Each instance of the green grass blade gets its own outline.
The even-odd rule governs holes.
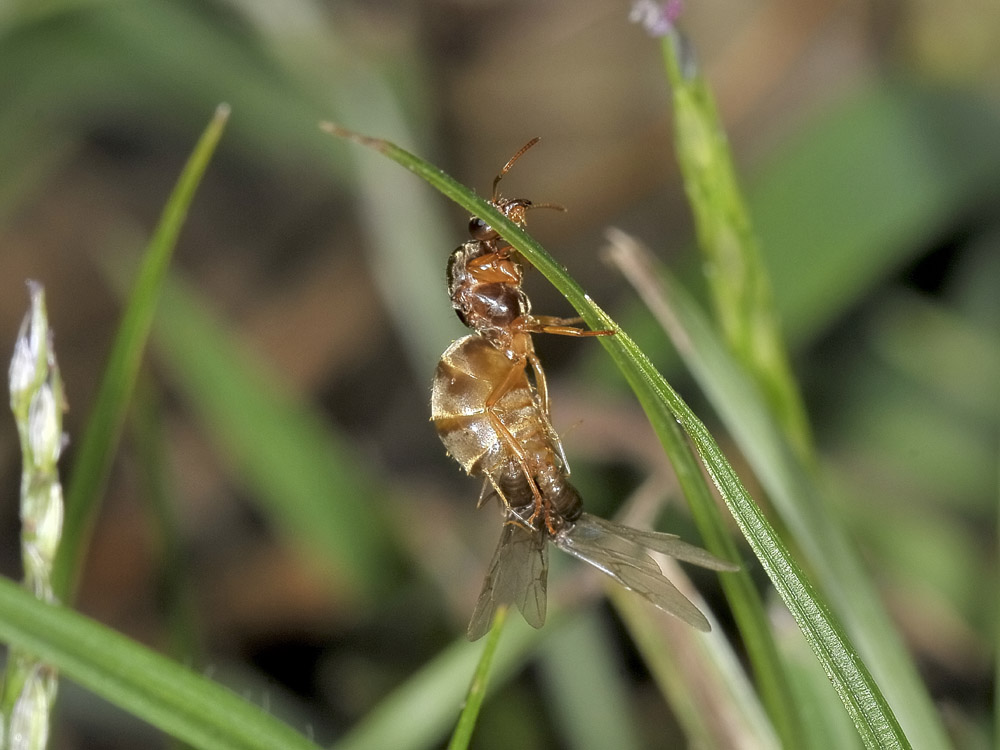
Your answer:
[[[906,718],[909,735],[920,738],[928,746],[949,747],[930,700],[857,558],[838,523],[822,510],[828,504],[796,460],[758,392],[715,336],[711,326],[685,291],[646,259],[632,275],[634,284],[637,277],[645,281],[660,277],[666,285],[660,303],[653,299],[653,308],[688,365],[713,402],[761,480],[775,506],[816,573],[837,614],[850,626],[851,637],[877,674],[879,684],[892,698],[892,705]],[[655,293],[645,288],[641,291],[648,302]]]
[[[600,339],[633,388],[654,425],[669,413],[690,437],[709,474],[783,600],[789,608],[837,690],[866,745],[872,748],[905,748],[910,746],[880,691],[837,620],[827,608],[749,494],[706,428],[635,344],[538,243],[488,203],[438,169],[387,141],[362,136],[334,125],[326,124],[323,129],[375,149],[412,171],[471,213],[486,220],[556,287],[592,328],[614,329],[617,335]]]
[[[769,276],[765,269],[744,196],[738,182],[723,124],[719,117],[709,85],[699,70],[679,59],[684,47],[676,34],[665,34],[660,43],[673,96],[676,152],[695,225],[715,314],[726,342],[758,382],[776,416],[801,458],[810,463],[814,458],[813,441],[803,401],[789,363],[787,351],[774,306]]]
[[[66,600],[71,594],[88,541],[90,529],[120,436],[133,391],[165,275],[190,204],[224,129],[229,113],[228,106],[219,107],[188,160],[166,205],[145,253],[144,260],[120,324],[92,412],[78,449],[67,491],[63,542],[54,573],[54,587],[60,598]]]
[[[475,670],[483,647],[477,643],[470,643],[462,637],[440,653],[385,699],[342,739],[333,750],[422,750],[437,746],[456,720],[462,700],[467,697],[468,675]],[[509,621],[490,668],[491,685],[496,686],[511,676],[524,664],[529,654],[545,638],[559,634],[559,617],[551,612],[545,630],[535,630],[514,617]]]
[[[509,610],[505,607],[500,607],[495,614],[493,623],[487,639],[483,646],[481,655],[454,732],[448,746],[448,750],[464,750],[468,748],[485,695],[490,672],[503,629]]]
[[[663,407],[678,421],[693,443],[705,466],[751,547],[825,669],[868,748],[904,748],[910,746],[879,689],[837,620],[826,606],[746,490],[710,433],[629,338],[620,331],[607,347],[636,393],[654,424],[664,420]],[[594,306],[600,327],[614,327],[614,322]]]
[[[744,564],[739,572],[720,576],[720,582],[731,608],[758,685],[761,700],[766,708],[785,747],[805,748],[799,710],[774,640],[766,610],[748,569]],[[659,417],[651,422],[670,460],[706,547],[715,554],[727,560],[740,560],[740,553],[728,530],[719,508],[680,426],[670,413],[654,402],[648,408],[657,410]]]
[[[249,703],[227,689],[105,627],[67,609],[42,603],[10,581],[0,579],[0,640],[35,654],[48,663],[55,665],[65,677],[177,738],[203,750],[316,750],[317,746],[260,708]]]
[[[786,668],[776,646],[769,619],[760,595],[745,564],[739,572],[720,576],[720,583],[725,593],[744,644],[761,699],[785,747],[806,748],[798,702],[794,698]],[[660,410],[660,417],[650,421],[671,463],[705,545],[712,552],[724,559],[736,561],[740,559],[740,553],[683,431],[667,409],[653,401],[647,408]]]

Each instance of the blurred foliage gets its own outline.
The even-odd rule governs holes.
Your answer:
[[[232,106],[231,120],[177,245],[177,270],[202,299],[166,321],[149,367],[160,401],[180,554],[158,553],[137,452],[126,441],[113,471],[81,583],[80,607],[115,629],[160,647],[171,639],[158,585],[173,578],[160,561],[183,560],[206,662],[217,679],[265,700],[322,743],[363,736],[383,698],[399,686],[424,747],[444,741],[479,651],[450,645],[462,633],[495,538],[495,517],[473,509],[477,489],[446,458],[426,420],[430,368],[459,328],[444,296],[446,254],[464,237],[464,218],[405,171],[332,142],[315,127],[324,118],[400,142],[484,193],[498,167],[531,135],[545,138],[505,181],[507,190],[568,205],[569,215],[532,218],[532,229],[606,309],[628,306],[625,284],[595,261],[600,233],[611,223],[644,237],[672,265],[684,265],[690,223],[671,154],[668,103],[657,46],[626,21],[624,6],[597,2],[364,4],[249,0],[51,0],[0,5],[0,325],[11,343],[22,315],[24,278],[44,281],[69,401],[69,472],[119,315],[116,291],[102,269],[142,247],[198,134],[219,102]],[[708,75],[748,189],[750,210],[816,435],[824,482],[915,659],[957,747],[986,747],[993,727],[996,552],[1000,347],[999,84],[1000,19],[989,0],[958,7],[911,0],[876,9],[831,1],[813,3],[697,4],[682,19]],[[563,634],[556,618],[539,637],[500,642],[502,661],[471,747],[583,747],[594,696],[544,646]],[[622,479],[661,471],[635,425],[636,406],[573,366],[586,343],[538,342],[555,387],[555,418],[586,495],[627,493]],[[628,707],[633,747],[658,747],[679,730],[615,614],[588,606],[589,619],[567,631],[567,641],[598,652],[592,675],[617,658],[625,674],[605,704]],[[55,748],[156,746],[156,735],[71,687],[61,691]],[[4,576],[18,578],[15,428],[0,430],[6,494],[0,550]],[[355,513],[359,556],[387,545],[394,559],[359,576],[323,536],[338,513]],[[302,425],[331,478],[306,466],[279,481],[258,449],[291,449]],[[291,486],[315,503],[316,482],[337,498],[312,530],[302,504],[280,501]],[[541,313],[565,314],[565,304],[536,277],[529,292]],[[578,581],[565,570],[550,582],[551,596],[579,606]],[[243,386],[276,384],[274,402],[240,410]],[[771,612],[784,653],[802,648],[777,604]],[[846,737],[814,716],[812,738]],[[659,337],[639,340],[660,361]],[[281,432],[251,421],[265,411]],[[670,510],[673,523],[690,529],[682,511]],[[426,701],[455,709],[434,715]],[[199,362],[211,380],[193,380]]]

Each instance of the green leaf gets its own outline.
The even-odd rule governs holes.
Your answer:
[[[769,275],[764,265],[746,202],[738,181],[726,137],[708,82],[695,66],[677,58],[688,45],[681,45],[676,34],[664,35],[661,46],[672,91],[676,150],[688,199],[694,215],[695,225],[716,318],[727,344],[759,384],[774,414],[803,460],[811,463],[815,458],[811,431],[799,388],[793,376],[772,295]],[[785,745],[799,741],[786,736]]]
[[[14,583],[0,578],[0,640],[30,652],[58,668],[65,677],[179,739],[204,750],[317,750],[317,746],[260,708],[249,703],[231,691],[97,623],[64,608],[40,602]]]
[[[769,526],[765,535],[746,536],[757,553],[755,538],[763,544],[761,561],[830,676],[868,747],[906,747],[905,737],[853,645],[847,641],[840,619],[849,623],[852,639],[858,643],[866,661],[878,667],[878,684],[892,692],[894,706],[907,716],[911,733],[926,742],[936,737],[937,747],[948,747],[931,703],[870,582],[838,523],[825,512],[826,502],[794,456],[759,393],[713,332],[713,328],[686,292],[648,258],[637,259],[629,275],[668,332],[686,363],[721,415],[818,577],[837,617],[818,596]],[[760,513],[755,507],[744,516],[733,513],[741,527]],[[660,283],[664,285],[662,293],[651,289]],[[777,580],[771,570],[783,571]]]
[[[54,587],[61,599],[70,597],[89,538],[90,529],[115,452],[132,395],[161,290],[178,236],[186,218],[188,209],[221,136],[229,114],[229,107],[221,105],[190,156],[165,206],[159,222],[145,252],[143,262],[121,321],[86,429],[77,451],[76,459],[66,494],[66,512],[62,544],[53,577]]]
[[[478,715],[485,697],[490,672],[506,619],[509,612],[507,606],[501,606],[497,610],[487,639],[485,643],[454,732],[448,746],[448,750],[466,750],[471,740]]]
[[[737,573],[720,576],[720,582],[728,600],[756,679],[761,698],[785,747],[803,747],[800,708],[794,699],[785,667],[779,655],[764,604],[745,564]],[[679,483],[707,548],[725,560],[739,560],[740,553],[728,530],[726,523],[682,429],[669,412],[661,409],[650,415],[651,423],[672,464]],[[652,647],[652,638],[646,637],[647,653]],[[625,614],[627,621],[635,622],[636,618]],[[639,625],[631,627],[634,638]],[[744,711],[749,715],[753,710],[748,707]]]

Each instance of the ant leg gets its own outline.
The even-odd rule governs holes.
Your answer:
[[[534,375],[535,384],[541,410],[546,417],[550,416],[547,380],[543,369],[539,359],[533,350],[527,353],[526,357],[532,368]]]
[[[518,379],[524,375],[525,360],[513,361],[509,370],[502,381],[494,388],[485,401],[484,410],[498,436],[515,456],[524,474],[533,496],[535,508],[530,519],[533,522],[546,503],[532,475],[528,458],[523,448],[498,415],[494,407],[504,395],[511,391]],[[507,507],[512,507],[494,482],[494,485]]]
[[[487,412],[493,417],[495,417],[495,406],[507,393],[511,391],[519,378],[523,373],[525,365],[524,358],[511,361],[511,366],[501,382],[494,387],[486,399],[484,405]]]
[[[532,316],[536,322],[538,322],[544,325],[576,325],[584,322],[582,316],[565,317],[541,315],[542,316]]]
[[[526,356],[533,369],[540,408],[545,422],[545,428],[549,438],[557,451],[563,467],[568,475],[571,470],[560,438],[551,424],[551,416],[546,377],[539,359],[534,351],[530,351]]]
[[[563,318],[551,316],[532,316],[532,324],[530,330],[534,332],[578,337],[601,336],[614,335],[614,330],[596,330],[582,329],[570,324],[574,324],[583,322],[582,318],[578,317],[568,318]]]
[[[534,502],[534,509],[528,520],[529,524],[533,524],[541,511],[546,511],[546,518],[548,517],[547,504],[530,470],[528,458],[523,449],[516,439],[495,413],[488,412],[492,425],[500,438],[505,442],[515,455],[531,490]],[[504,498],[507,509],[512,510],[509,502]]]
[[[536,526],[534,520],[538,514],[533,512],[532,516],[527,518],[516,510],[511,509],[504,519],[504,525],[508,524],[517,526],[531,533],[537,533],[543,530],[542,527]],[[551,521],[551,514],[546,514],[545,527],[553,537],[557,532]]]
[[[509,509],[510,505],[507,499],[495,485],[491,477],[484,480],[478,501],[476,506],[477,510],[482,508],[483,506],[495,497],[499,499],[501,503],[505,508]]]

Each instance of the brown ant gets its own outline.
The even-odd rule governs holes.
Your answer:
[[[534,350],[531,334],[542,333],[580,337],[614,335],[612,330],[587,330],[573,326],[582,319],[532,315],[529,301],[522,288],[524,271],[519,255],[492,227],[479,217],[471,217],[469,223],[469,232],[472,239],[459,246],[450,257],[447,270],[448,287],[454,309],[462,322],[503,352],[511,362],[511,378],[517,378],[517,371],[530,364],[543,410],[548,413],[548,389],[544,371]],[[494,179],[491,200],[492,205],[519,226],[525,226],[527,210],[537,208],[566,209],[556,204],[538,204],[523,198],[503,198],[498,191],[499,183],[520,157],[540,140],[536,136],[511,157]],[[498,385],[502,391],[504,384],[502,380]]]

